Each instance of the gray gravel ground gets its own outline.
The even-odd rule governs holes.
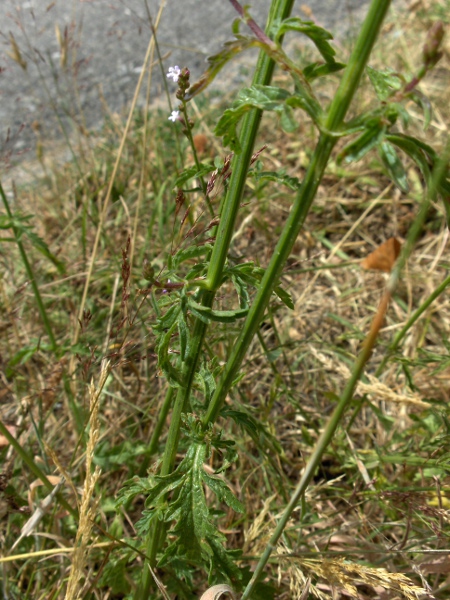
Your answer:
[[[152,18],[156,19],[159,1],[132,0],[0,0],[0,158],[5,162],[34,154],[35,136],[32,125],[38,123],[45,138],[60,135],[55,116],[59,116],[69,129],[74,123],[66,118],[69,113],[79,122],[82,113],[87,128],[95,128],[101,124],[105,109],[100,98],[104,98],[110,110],[119,112],[128,104],[133,94],[149,39],[150,31],[147,7]],[[205,69],[205,58],[220,49],[222,44],[231,37],[231,24],[237,15],[228,0],[167,0],[158,32],[158,38],[166,69],[171,65],[189,66],[194,81]],[[310,3],[314,20],[342,36],[363,16],[365,2],[361,0],[315,0]],[[253,0],[252,15],[263,28],[271,0]],[[242,70],[236,69],[218,79],[229,88],[242,86]],[[68,41],[67,68],[60,68],[61,47],[57,40],[55,26]],[[27,69],[23,69],[12,58],[11,34],[15,40]],[[154,94],[161,94],[162,77],[155,72]],[[298,6],[293,14],[306,18]]]

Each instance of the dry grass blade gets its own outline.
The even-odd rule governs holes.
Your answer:
[[[166,590],[163,584],[158,578],[155,572],[151,567],[150,565],[147,565],[149,569],[153,579],[165,600],[170,600],[170,596],[168,595]]]
[[[432,598],[425,589],[417,585],[403,573],[391,573],[385,569],[368,567],[341,559],[324,560],[320,559],[289,558],[289,562],[291,561],[315,577],[323,578],[329,585],[345,591],[351,598],[359,598],[358,585],[368,586],[375,590],[381,588],[392,593],[399,594],[407,600],[417,600],[426,594],[428,598]],[[287,561],[282,558],[284,564]]]
[[[103,225],[107,212],[110,203],[113,187],[125,147],[126,140],[130,129],[139,95],[139,92],[153,52],[155,42],[153,35],[149,42],[141,73],[138,81],[133,99],[129,110],[129,114],[115,161],[113,171],[111,175],[106,195],[101,208],[100,219],[89,263],[89,266],[82,297],[78,314],[78,319],[81,321],[84,312],[87,295],[93,271]],[[165,4],[164,0],[161,2],[155,26],[157,28]],[[76,328],[73,343],[78,342],[79,328]]]
[[[23,527],[22,527],[20,535],[11,548],[11,552],[15,549],[23,538],[32,534],[42,519],[48,509],[53,503],[55,497],[64,484],[64,479],[58,478],[58,482],[52,491],[42,501],[35,510],[33,514]]]
[[[27,70],[27,63],[22,54],[14,36],[10,31],[10,41],[11,51],[6,54],[19,65],[23,70]]]

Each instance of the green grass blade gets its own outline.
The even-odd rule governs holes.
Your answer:
[[[13,215],[1,182],[0,183],[0,194],[7,213],[12,223],[11,227],[13,230],[15,238],[26,272],[31,284],[39,312],[46,331],[49,338],[52,351],[56,352],[57,348],[57,344],[50,321],[47,314],[36,280],[33,270],[27,256],[24,246],[21,241],[17,229],[13,223]]]

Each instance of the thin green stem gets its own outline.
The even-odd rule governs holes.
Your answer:
[[[11,223],[11,228],[13,231],[18,248],[26,271],[32,287],[38,309],[46,331],[49,338],[52,352],[56,352],[57,348],[57,344],[50,321],[47,314],[32,268],[27,256],[24,246],[21,241],[19,228],[14,225],[14,218],[1,182],[0,183],[0,193],[7,213]]]
[[[332,150],[337,139],[333,132],[339,131],[356,90],[385,15],[391,0],[373,0],[338,89],[328,111],[322,132],[308,169],[286,223],[265,273],[240,335],[234,346],[221,379],[212,398],[203,422],[204,426],[216,420],[225,399],[236,377],[243,359],[262,319],[272,293],[278,282],[285,264],[303,224],[322,178]]]
[[[165,449],[161,471],[161,475],[166,475],[170,473],[173,467],[178,446],[180,431],[181,417],[188,407],[193,384],[198,365],[200,360],[202,347],[207,328],[206,323],[196,318],[192,335],[192,340],[190,350],[183,365],[182,372],[183,387],[179,388],[175,402],[170,424],[168,438]],[[202,290],[200,298],[202,306],[211,307],[214,300],[214,293],[206,290]]]
[[[381,323],[388,305],[390,294],[387,293],[374,320],[374,325],[367,337],[350,379],[325,429],[319,438],[298,485],[294,492],[267,545],[259,561],[251,579],[242,596],[241,600],[246,600],[251,597],[252,592],[290,518],[299,501],[304,494],[332,438],[346,408],[351,401],[357,383],[371,354]]]
[[[411,254],[415,242],[423,226],[431,201],[436,199],[438,187],[445,173],[450,155],[450,139],[449,137],[444,155],[435,169],[430,188],[410,229],[407,240],[394,270],[389,280],[371,327],[356,362],[352,373],[339,401],[315,447],[298,484],[259,561],[252,577],[242,596],[241,600],[248,600],[292,514],[306,490],[321,460],[323,455],[331,441],[346,409],[352,400],[355,388],[370,357],[379,332],[382,326],[389,302],[399,280],[399,274]]]
[[[192,133],[192,128],[189,122],[187,111],[187,102],[184,100],[182,100],[183,111],[185,123],[185,133],[190,145],[193,155],[195,164],[198,171],[200,171],[201,167],[194,141]],[[200,184],[211,218],[214,218],[215,214],[211,201],[207,193],[207,185],[202,175],[200,175],[199,178]]]
[[[237,215],[243,194],[247,174],[261,117],[262,111],[256,109],[249,112],[244,120],[240,136],[241,154],[233,159],[232,172],[228,192],[220,214],[220,221],[208,271],[206,289],[200,291],[199,300],[203,306],[212,306],[216,291],[220,284]],[[171,422],[161,470],[162,475],[170,473],[174,464],[180,435],[181,417],[189,402],[192,385],[200,358],[207,325],[197,318],[194,325],[191,346],[183,368],[184,387],[179,389],[171,417]],[[253,80],[254,84],[268,85],[272,77],[275,63],[262,52],[260,52]],[[287,18],[291,12],[294,0],[273,0],[266,29],[269,33],[274,20]],[[157,522],[147,541],[147,554],[150,564],[154,564],[162,536],[163,524]],[[144,567],[141,583],[135,594],[135,600],[146,600],[152,580],[149,569]]]
[[[152,433],[144,461],[142,463],[139,472],[139,476],[143,477],[146,473],[152,457],[156,452],[159,440],[171,406],[172,404],[175,392],[175,388],[169,387],[167,391],[161,408],[158,414],[156,425]]]
[[[209,265],[205,284],[207,288],[215,291],[220,286],[223,270],[227,257],[236,219],[242,199],[249,166],[253,152],[256,137],[263,111],[254,109],[248,113],[244,119],[240,135],[240,141],[242,149],[241,153],[233,158],[231,167],[232,171],[227,195],[221,211],[219,223],[216,234],[216,238]],[[253,84],[268,85],[271,81],[275,65],[274,61],[263,52],[260,53],[253,80]],[[266,29],[268,33],[274,20],[287,18],[292,10],[294,0],[277,0],[272,5]]]
[[[436,200],[438,187],[447,167],[450,156],[450,137],[440,160],[434,169],[428,191],[422,202],[416,218],[410,228],[404,245],[396,263],[392,271],[388,284],[388,289],[393,291],[395,288],[399,279],[400,273],[403,269],[411,253],[424,224],[431,202]],[[379,376],[390,357],[398,346],[401,340],[413,324],[433,301],[448,286],[450,277],[448,277],[419,309],[415,312],[402,329],[396,336],[389,348],[386,355],[376,371],[375,375]],[[364,396],[358,403],[354,410],[348,425],[349,431],[352,426],[364,403]]]
[[[50,492],[56,487],[51,483],[47,477],[23,448],[19,442],[12,435],[4,424],[0,420],[0,432],[14,449],[29,469],[43,484]],[[65,499],[59,491],[56,496],[61,505],[76,519],[78,519],[78,513]]]
[[[385,356],[375,372],[375,376],[377,377],[382,373],[385,366],[394,352],[396,351],[400,343],[406,334],[428,308],[445,290],[450,284],[450,274],[429,296],[411,316],[402,328],[396,335],[390,345]]]
[[[167,475],[172,471],[179,442],[182,415],[189,399],[195,374],[201,354],[201,348],[207,327],[205,323],[198,319],[195,323],[192,338],[192,350],[189,354],[183,366],[183,379],[185,387],[179,388],[172,412],[170,425],[160,475]],[[165,529],[165,524],[157,521],[151,529],[147,540],[146,555],[151,567],[155,565],[156,557]],[[150,570],[144,566],[140,587],[136,591],[135,600],[146,600],[152,581]],[[204,298],[202,302],[213,302],[214,294],[207,292],[209,298]]]

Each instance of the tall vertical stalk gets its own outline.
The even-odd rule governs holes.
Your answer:
[[[221,379],[212,398],[203,421],[204,426],[216,419],[241,365],[250,344],[258,328],[273,291],[278,283],[284,266],[307,215],[321,181],[331,153],[337,139],[336,133],[341,130],[345,116],[355,93],[386,13],[390,4],[390,0],[372,0],[369,10],[338,89],[333,99],[322,127],[319,139],[308,169],[286,223],[260,285],[241,332],[234,346]]]
[[[247,174],[262,114],[261,110],[254,109],[247,114],[243,122],[240,137],[241,153],[232,160],[232,172],[228,192],[221,211],[219,225],[207,275],[206,289],[200,291],[198,300],[204,307],[211,307],[221,279],[229,248],[239,207],[242,199]],[[188,404],[195,375],[201,355],[201,351],[207,327],[203,321],[196,319],[193,330],[191,345],[183,367],[183,387],[179,389],[174,405],[161,471],[161,475],[168,475],[173,467],[178,446],[182,414]],[[275,64],[265,53],[260,51],[252,84],[268,85],[271,81]],[[267,21],[266,32],[270,32],[271,27],[275,20],[288,18],[295,0],[273,0]],[[158,522],[150,533],[147,543],[147,555],[151,564],[154,563],[160,542],[163,525]],[[136,593],[135,600],[146,600],[151,583],[150,569],[144,566],[141,584]]]
[[[399,280],[399,276],[412,250],[425,221],[431,202],[435,200],[437,195],[437,190],[445,173],[450,155],[450,137],[442,158],[436,166],[430,186],[414,221],[409,231],[407,239],[400,256],[391,275],[370,328],[346,386],[325,428],[319,438],[304,470],[302,476],[269,541],[259,561],[251,579],[240,600],[248,600],[268,560],[291,516],[305,492],[328,446],[331,441],[345,411],[352,399],[358,381],[371,354],[383,322],[390,301]]]

